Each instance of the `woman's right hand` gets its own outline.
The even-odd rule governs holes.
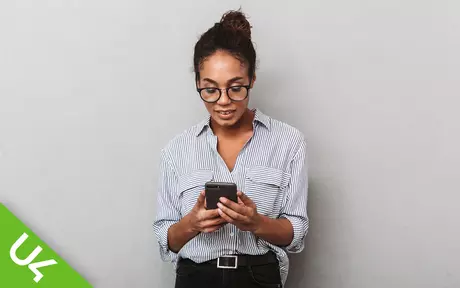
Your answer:
[[[208,233],[216,231],[227,223],[220,215],[217,211],[217,209],[209,210],[205,209],[205,196],[204,191],[201,192],[195,205],[189,213],[178,222],[172,225],[168,230],[168,248],[175,253],[178,253],[186,243],[196,236],[200,233]]]
[[[191,212],[188,214],[190,229],[196,233],[202,232],[206,233],[210,233],[216,231],[227,223],[219,214],[217,209],[207,210],[205,207],[205,193],[206,192],[202,191],[199,196],[195,205]]]

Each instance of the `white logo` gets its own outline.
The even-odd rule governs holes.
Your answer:
[[[37,284],[44,275],[38,271],[38,268],[49,266],[57,264],[57,262],[53,259],[35,263],[31,263],[39,254],[43,249],[38,245],[33,251],[26,259],[22,260],[17,257],[16,252],[18,249],[25,241],[29,236],[24,232],[17,241],[13,245],[10,250],[10,257],[17,265],[24,266],[28,265],[29,269],[35,274],[34,280]]]

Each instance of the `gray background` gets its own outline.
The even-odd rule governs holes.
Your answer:
[[[402,287],[407,288],[460,287],[460,231],[458,202],[460,198],[460,99],[460,2],[456,0],[397,0],[225,1],[175,1],[119,0],[31,1],[2,1],[0,7],[0,200],[96,287],[172,287],[173,275],[169,265],[161,263],[151,225],[154,220],[159,151],[170,138],[202,119],[206,112],[193,88],[192,51],[196,38],[216,21],[224,11],[242,6],[254,27],[253,35],[260,61],[256,85],[250,105],[297,127],[308,136],[310,176],[309,212],[312,220],[306,251],[294,256],[287,287],[356,288]]]

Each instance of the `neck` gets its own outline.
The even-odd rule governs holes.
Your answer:
[[[215,135],[220,136],[227,136],[229,137],[238,135],[238,134],[247,132],[253,130],[253,121],[255,113],[249,109],[247,109],[238,122],[231,126],[224,126],[216,125],[211,119],[211,126]]]

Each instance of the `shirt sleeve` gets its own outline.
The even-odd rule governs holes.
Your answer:
[[[307,213],[308,181],[308,177],[306,161],[306,141],[303,140],[291,163],[291,180],[285,191],[285,195],[280,215],[280,217],[288,219],[291,223],[293,227],[294,235],[292,242],[288,246],[284,247],[288,253],[300,253],[304,248],[304,241],[308,231],[309,223],[309,219]]]
[[[159,246],[161,259],[167,262],[177,262],[178,255],[169,249],[168,240],[168,231],[170,227],[181,219],[180,204],[176,191],[177,183],[177,177],[167,156],[163,150],[161,155],[159,183],[158,184],[157,207],[156,218],[154,222],[153,227]]]

